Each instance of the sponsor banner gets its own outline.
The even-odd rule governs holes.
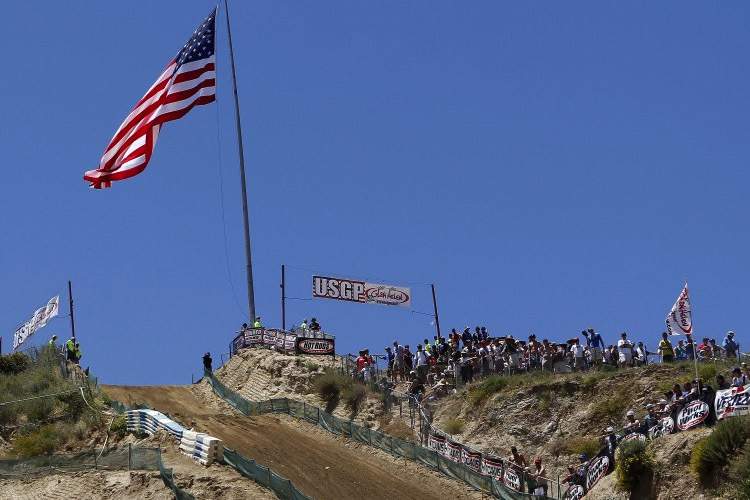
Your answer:
[[[252,329],[244,331],[244,337],[245,347],[254,347],[263,344],[263,329]]]
[[[236,354],[239,350],[245,347],[244,336],[242,333],[236,337],[235,338],[232,343],[232,354]]]
[[[656,425],[655,425],[649,429],[649,438],[654,439],[662,436],[667,435],[672,433],[674,429],[674,420],[670,417],[664,417],[659,420]]]
[[[430,434],[428,440],[428,448],[435,451],[439,454],[443,456],[447,456],[447,452],[446,439],[442,437],[435,435]]]
[[[462,444],[449,440],[447,440],[446,443],[448,453],[447,458],[457,463],[461,463]]]
[[[709,405],[702,401],[694,401],[683,408],[679,413],[677,417],[677,425],[682,431],[693,427],[699,424],[705,420],[709,413]]]
[[[632,440],[639,440],[645,443],[647,438],[644,434],[635,432],[636,433],[631,433],[625,436],[622,440],[622,442],[626,442]]]
[[[464,446],[461,453],[462,463],[479,474],[481,471],[481,453],[475,451],[468,448]]]
[[[586,476],[586,490],[589,491],[607,474],[610,466],[610,458],[606,455],[601,455],[590,462]],[[641,435],[645,439],[645,436]]]
[[[715,402],[715,412],[718,419],[734,416],[745,415],[750,414],[750,386],[734,387],[729,389],[716,391]]]
[[[288,333],[284,335],[286,336],[285,337],[283,349],[287,351],[292,351],[296,349],[296,341],[297,335],[292,333]]]
[[[665,320],[667,329],[670,335],[692,334],[692,322],[691,309],[687,284],[686,284]]]
[[[58,315],[59,309],[59,296],[55,296],[44,306],[36,310],[30,319],[14,332],[14,351],[39,329],[45,326],[49,320]]]
[[[276,339],[276,346],[278,350],[283,350],[285,345],[286,337],[285,333],[282,331],[275,331]]]
[[[275,347],[276,343],[276,332],[272,330],[263,330],[262,333],[262,341],[265,346],[269,348]]]
[[[404,307],[410,307],[411,293],[410,288],[371,283],[341,278],[313,276],[313,297],[340,300],[361,303],[368,303]]]
[[[512,467],[510,466],[505,468],[503,476],[503,483],[510,488],[520,493],[521,487],[521,479],[520,474]]]
[[[580,485],[571,485],[565,493],[563,497],[564,500],[579,500],[583,497],[585,493],[584,488]]]
[[[501,458],[492,457],[484,456],[483,454],[481,461],[481,473],[502,482],[503,478],[503,462]]]
[[[335,352],[335,344],[334,339],[318,339],[297,337],[295,341],[296,343],[296,352],[300,354],[327,355],[333,355]]]

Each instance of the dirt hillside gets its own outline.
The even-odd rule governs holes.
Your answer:
[[[401,460],[370,447],[351,442],[344,444],[334,436],[303,421],[298,422],[288,416],[266,415],[251,418],[243,416],[227,405],[217,402],[208,385],[204,383],[196,386],[104,386],[105,390],[115,399],[125,403],[144,402],[163,412],[167,412],[182,425],[216,436],[248,458],[252,458],[273,469],[277,474],[289,478],[304,492],[320,500],[378,499],[390,498],[428,500],[445,496],[464,499],[481,498],[481,494],[458,482],[450,480],[427,468]]]

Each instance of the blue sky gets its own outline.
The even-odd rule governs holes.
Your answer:
[[[732,328],[747,351],[750,336],[744,323],[749,273],[746,188],[750,182],[750,123],[747,2],[662,2],[344,2],[230,2],[246,156],[257,309],[267,326],[280,326],[280,266],[284,264],[332,275],[351,275],[436,284],[442,330],[485,324],[492,333],[565,339],[592,325],[611,343],[622,330],[653,347],[686,276],[690,281],[696,333],[720,339]],[[6,5],[1,28],[12,47],[2,82],[5,98],[0,104],[4,174],[0,189],[2,228],[0,311],[4,353],[10,349],[13,330],[71,278],[76,300],[76,326],[84,363],[107,382],[139,384],[188,383],[204,352],[223,353],[244,317],[244,254],[238,170],[224,12],[219,14],[218,104],[198,107],[183,119],[165,125],[149,167],[141,175],[99,192],[87,188],[82,172],[94,168],[116,128],[214,5],[208,1],[117,2],[18,2]],[[313,316],[338,337],[339,352],[379,351],[395,338],[411,343],[433,334],[429,286],[413,285],[413,310],[319,300],[289,300],[288,325]],[[287,269],[288,296],[310,299],[312,271]],[[35,342],[70,333],[67,318],[59,318],[31,338]],[[220,172],[223,180],[227,246],[223,242]]]

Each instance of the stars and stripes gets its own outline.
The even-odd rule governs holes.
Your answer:
[[[85,173],[84,179],[90,182],[92,188],[110,187],[112,181],[122,180],[136,175],[145,169],[151,157],[162,125],[167,122],[181,118],[195,106],[209,103],[215,100],[215,26],[216,8],[199,27],[120,126],[106,149],[97,169]]]

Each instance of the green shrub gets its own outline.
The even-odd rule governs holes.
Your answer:
[[[24,408],[28,421],[33,422],[41,422],[47,420],[55,409],[55,402],[54,398],[43,398],[29,401],[24,404]]]
[[[80,393],[81,392],[70,392],[70,393],[58,395],[57,398],[63,405],[63,411],[66,415],[66,420],[73,422],[77,421],[80,417],[88,408]]]
[[[750,416],[727,418],[719,422],[710,435],[700,440],[693,449],[691,460],[691,469],[697,473],[704,482],[709,482],[714,479],[714,473],[728,464],[733,455],[744,448],[745,443],[750,437]]]
[[[452,435],[460,433],[463,429],[465,425],[465,421],[461,419],[457,418],[451,418],[445,423],[444,428],[445,432]]]
[[[739,500],[750,500],[750,478],[746,478],[742,479],[736,491],[736,498]]]
[[[305,368],[310,372],[316,372],[318,371],[320,366],[319,364],[314,362],[309,361],[305,363]]]
[[[117,415],[114,419],[111,425],[110,430],[116,434],[120,439],[124,438],[127,432],[127,420],[125,415]]]
[[[703,383],[711,384],[714,380],[715,376],[719,373],[719,367],[714,363],[700,364],[698,372],[700,378],[705,382]]]
[[[595,437],[576,436],[567,439],[562,451],[569,455],[585,455],[590,458],[598,454],[601,449],[599,442],[599,440]]]
[[[645,480],[649,482],[653,474],[653,468],[654,462],[653,453],[646,449],[646,443],[639,440],[631,440],[621,444],[618,448],[617,467],[616,472],[617,488],[623,491],[632,492],[641,487]]]
[[[588,413],[589,418],[598,421],[609,421],[609,422],[621,420],[624,416],[628,401],[627,398],[621,397],[610,397],[612,398],[598,400],[591,408]]]
[[[13,450],[19,455],[23,457],[35,456],[55,452],[64,442],[64,438],[62,433],[55,425],[45,425],[36,432],[26,435],[17,437],[13,443]]]
[[[31,363],[30,358],[25,354],[21,352],[17,352],[7,355],[0,355],[0,374],[5,375],[16,375],[27,370]]]
[[[494,375],[485,379],[477,386],[472,389],[469,393],[469,401],[474,404],[478,404],[497,392],[501,392],[508,384],[508,377]]]
[[[317,377],[314,383],[314,390],[322,400],[329,403],[335,401],[340,395],[342,388],[348,385],[351,385],[351,380],[337,372],[331,371],[327,371],[327,372]]]
[[[742,498],[742,494],[746,495],[747,500],[750,500],[750,450],[746,450],[738,456],[739,457],[731,462],[729,469],[729,477],[735,480],[739,478],[740,482],[738,486],[739,493],[737,497]],[[745,483],[741,483],[743,479]]]
[[[360,385],[352,385],[352,386],[341,389],[341,399],[344,403],[345,407],[354,414],[356,414],[360,408],[362,404],[366,399],[366,391],[364,387]]]

